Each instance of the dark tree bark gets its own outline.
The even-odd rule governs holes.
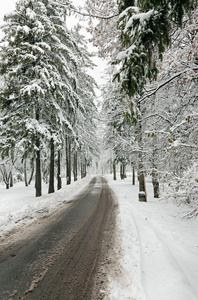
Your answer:
[[[77,152],[74,153],[73,169],[74,181],[77,181],[77,168],[78,170],[77,166],[78,162]]]
[[[152,174],[152,181],[154,194],[154,198],[159,198],[159,183],[157,171],[154,169],[153,170],[151,176]]]
[[[122,181],[125,177],[125,168],[123,163],[121,163],[120,166],[120,177]]]
[[[82,178],[86,177],[87,173],[86,166],[86,159],[82,158],[81,159],[81,178]]]
[[[132,184],[135,185],[135,168],[133,166],[132,173]]]
[[[114,159],[113,164],[113,180],[116,180],[116,163]]]
[[[50,171],[49,182],[49,186],[48,193],[54,193],[55,189],[54,191],[54,155],[55,157],[54,150],[54,142],[53,138],[51,138],[50,145]]]
[[[34,172],[34,159],[32,159],[31,166],[31,173],[30,178],[28,182],[28,185],[30,185],[33,178]]]
[[[81,158],[81,180],[83,177],[83,163]]]
[[[67,185],[71,184],[71,142],[69,138],[67,136],[66,139],[66,177]]]
[[[12,170],[9,175],[10,187],[13,187],[13,175]]]
[[[61,172],[61,154],[59,149],[58,152],[58,159],[57,174],[57,188],[59,191],[62,187]]]
[[[41,169],[40,152],[40,139],[38,136],[36,139],[36,143],[35,143],[38,150],[36,152],[36,168],[35,181],[36,197],[38,197],[42,195],[42,184]],[[36,119],[38,122],[39,118],[39,112],[37,109],[36,114]]]
[[[36,197],[38,197],[42,195],[42,188],[41,169],[40,154],[40,150],[38,150],[36,152],[36,168],[35,181]],[[39,149],[40,145],[40,141],[38,137],[36,140],[36,147]]]
[[[139,154],[138,160],[139,164],[139,201],[142,202],[147,202],[146,187],[145,183],[145,179],[143,163],[143,145],[142,134],[142,130],[141,117],[139,117],[138,124],[138,131],[137,129],[138,134],[138,138]],[[140,110],[140,107],[139,108]]]
[[[24,159],[24,176],[25,186],[27,187],[28,186],[27,173],[26,159]]]

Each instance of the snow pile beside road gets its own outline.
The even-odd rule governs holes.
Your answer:
[[[3,236],[3,234],[17,226],[27,224],[41,217],[47,213],[52,211],[65,202],[73,200],[77,194],[81,192],[90,181],[92,177],[87,177],[72,183],[71,185],[63,185],[62,189],[52,194],[48,194],[48,186],[43,183],[43,196],[35,198],[35,193],[34,184],[26,188],[22,182],[16,184],[14,187],[7,190],[5,189],[5,185],[0,185],[0,195],[1,193],[0,202],[0,236]]]
[[[173,204],[167,203],[153,198],[152,183],[147,183],[148,202],[144,203],[138,202],[138,185],[132,186],[130,177],[124,180],[119,180],[113,181],[111,176],[106,176],[109,185],[117,196],[119,203],[119,216],[118,227],[120,227],[120,238],[122,246],[122,255],[119,260],[125,278],[117,276],[110,278],[110,300],[126,299],[137,300],[198,300],[198,219],[187,220],[183,220],[179,217],[185,214],[186,206],[178,207]]]

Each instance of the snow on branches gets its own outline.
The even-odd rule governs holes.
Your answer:
[[[117,28],[118,12],[117,0],[110,0],[108,1],[104,0],[100,1],[94,0],[86,0],[85,7],[90,17],[88,32],[92,35],[90,40],[98,49],[98,53],[100,57],[105,58],[111,58],[109,59],[115,58],[116,54],[119,50],[120,44],[118,40],[119,32]],[[93,20],[93,15],[95,17]]]

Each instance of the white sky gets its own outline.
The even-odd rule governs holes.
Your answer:
[[[0,9],[0,24],[4,23],[3,22],[3,18],[5,14],[13,10],[14,10],[15,6],[16,0],[3,0],[3,1],[1,0]]]
[[[95,68],[94,69],[94,70],[90,72],[91,76],[93,76],[95,79],[98,85],[100,85],[105,83],[105,80],[101,77],[103,77],[104,68],[106,67],[106,62],[105,62],[101,59],[96,57],[95,59],[94,57],[94,63],[99,66]],[[1,1],[0,8],[0,24],[4,23],[3,22],[3,18],[5,14],[10,12],[15,9],[15,5],[17,1],[18,0],[0,0]],[[73,1],[76,6],[80,5],[82,6],[85,0],[73,0]],[[0,29],[0,37],[1,39],[3,35]],[[97,92],[98,97],[99,96],[99,92]],[[75,24],[76,22],[76,18],[74,22]],[[89,47],[92,49],[94,49],[90,47],[92,46]]]

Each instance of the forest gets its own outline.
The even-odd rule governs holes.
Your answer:
[[[126,177],[126,170],[131,170],[133,174],[132,184],[135,184],[135,174],[138,174],[139,186],[139,201],[147,202],[146,191],[146,177],[152,177],[154,197],[174,202],[178,205],[185,204],[192,208],[186,217],[191,218],[198,215],[198,86],[198,20],[197,1],[193,0],[176,1],[168,0],[137,1],[129,0],[86,0],[84,7],[76,7],[68,1],[60,0],[22,0],[17,2],[15,11],[5,16],[4,36],[1,42],[0,55],[0,74],[1,78],[0,101],[0,143],[1,159],[0,163],[1,179],[6,188],[12,187],[15,181],[23,180],[26,187],[35,179],[36,197],[42,196],[42,181],[49,183],[49,194],[62,187],[61,177],[66,177],[66,183],[70,185],[72,176],[75,180],[85,177],[89,166],[112,172],[113,180],[118,180],[118,167],[121,179]],[[95,66],[87,47],[87,43],[78,25],[69,30],[66,25],[66,21],[70,14],[75,14],[88,22],[87,30],[93,45],[97,47],[98,55],[108,62],[106,73],[106,84],[101,87],[103,99],[99,106],[96,100],[95,90],[97,84],[87,71]]]

